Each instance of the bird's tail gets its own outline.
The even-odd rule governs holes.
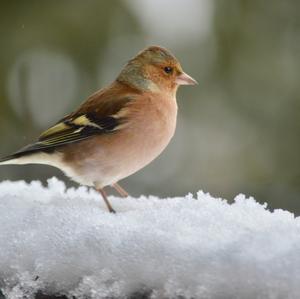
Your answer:
[[[38,149],[36,149],[35,145],[29,145],[12,154],[4,157],[0,159],[0,165],[13,165],[34,164],[49,164],[44,160],[47,160],[46,157],[48,157],[47,154],[43,152]]]
[[[12,165],[35,164],[45,164],[53,166],[55,166],[58,159],[57,155],[52,155],[53,151],[47,150],[46,148],[46,150],[40,147],[39,143],[34,143],[36,144],[30,144],[24,147],[18,151],[10,155],[0,158],[0,165]]]
[[[27,164],[30,163],[30,159],[27,158],[29,158],[28,155],[22,155],[21,153],[17,153],[15,154],[9,155],[2,158],[0,158],[0,165],[10,165]],[[26,162],[27,159],[27,163]]]

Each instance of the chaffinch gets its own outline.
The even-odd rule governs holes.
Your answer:
[[[154,159],[165,149],[175,132],[177,112],[176,92],[179,85],[192,85],[198,83],[183,71],[179,62],[168,50],[158,46],[150,46],[139,53],[125,65],[118,77],[112,84],[94,93],[74,112],[66,116],[54,125],[41,134],[36,142],[28,145],[15,153],[0,160],[0,164],[47,164],[61,169],[66,175],[79,184],[91,186],[100,192],[110,212],[115,212],[108,200],[104,187],[112,185],[121,196],[128,196],[127,192],[119,185],[118,181],[129,176],[144,167]]]

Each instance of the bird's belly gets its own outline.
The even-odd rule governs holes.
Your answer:
[[[157,157],[165,148],[173,135],[158,139],[148,138],[144,135],[140,136],[124,136],[127,140],[117,147],[112,143],[104,149],[99,149],[99,152],[92,155],[85,161],[85,165],[82,169],[85,174],[85,178],[90,177],[89,181],[98,186],[101,187],[112,184],[131,175],[144,167]]]
[[[158,157],[168,144],[174,134],[170,134],[166,136],[156,136],[155,138],[147,135],[148,134],[141,134],[140,136],[136,136],[132,138],[133,140],[131,144],[128,143],[126,148],[121,149],[116,150],[117,154],[116,155],[118,158],[113,159],[118,163],[107,163],[110,164],[107,170],[109,173],[109,167],[116,178],[115,181],[120,180],[136,172],[141,169],[147,165],[157,157]],[[130,141],[131,137],[127,139]]]

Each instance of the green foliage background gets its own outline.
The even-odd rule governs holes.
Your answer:
[[[124,181],[124,185],[133,195],[152,194],[163,196],[182,195],[202,189],[215,195],[231,199],[240,192],[253,196],[261,202],[267,202],[273,208],[285,208],[299,214],[300,206],[300,2],[295,0],[275,1],[248,0],[182,1],[154,1],[151,5],[162,5],[154,11],[159,16],[153,22],[145,21],[149,1],[123,1],[77,0],[46,1],[29,0],[25,1],[1,1],[0,20],[1,53],[0,58],[0,154],[5,155],[32,141],[44,129],[72,110],[91,93],[113,80],[123,64],[139,50],[150,44],[158,44],[170,48],[180,60],[185,70],[199,81],[199,86],[192,88],[181,88],[178,96],[179,110],[178,130],[172,143],[159,159],[140,172]],[[54,175],[64,178],[60,171],[46,166],[2,166],[0,170],[0,180],[45,179]],[[200,9],[211,8],[211,15],[207,23],[208,29],[203,35],[201,26],[192,4]],[[191,23],[184,33],[172,29],[172,22],[183,27]],[[180,5],[188,5],[184,9],[192,14],[178,14],[174,7]]]

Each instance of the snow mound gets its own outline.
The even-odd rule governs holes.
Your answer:
[[[229,204],[224,200],[199,192],[196,199],[191,195],[181,198],[158,199],[154,197],[125,198],[109,197],[118,214],[108,214],[102,201],[96,192],[82,187],[75,189],[66,189],[63,183],[54,178],[48,181],[48,187],[43,187],[40,182],[1,182],[0,187],[0,287],[6,298],[32,298],[36,292],[64,294],[71,298],[120,298],[129,297],[136,292],[143,292],[151,298],[228,298],[232,299],[255,298],[299,298],[300,290],[300,220],[289,212],[281,210],[271,212],[252,198],[246,198],[242,195],[237,196],[233,204]]]

